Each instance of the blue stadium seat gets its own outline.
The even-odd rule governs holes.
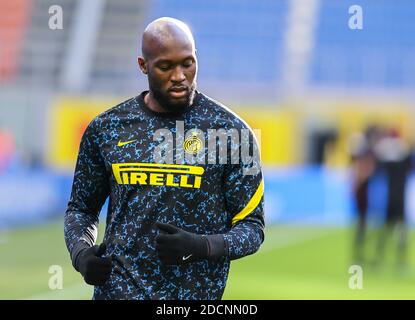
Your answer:
[[[183,20],[189,24],[193,31],[196,39],[199,59],[203,66],[200,70],[199,79],[212,80],[218,80],[222,79],[229,82],[254,82],[258,84],[277,80],[281,53],[288,1],[278,1],[268,0],[258,1],[242,0],[212,1],[208,0],[188,1],[154,0],[148,21],[161,16],[170,16]]]
[[[316,36],[316,43],[313,53],[311,78],[312,84],[323,85],[335,85],[343,87],[353,87],[396,88],[400,87],[409,88],[415,86],[415,62],[414,58],[415,48],[415,7],[412,0],[399,0],[395,1],[383,0],[368,0],[354,1],[338,0],[334,1],[327,0],[321,1]],[[363,11],[363,30],[351,30],[347,24],[351,15],[348,11],[352,4],[357,4],[361,6]]]

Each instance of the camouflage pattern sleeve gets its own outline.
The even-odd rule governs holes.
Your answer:
[[[94,120],[87,128],[83,135],[80,145],[76,167],[73,182],[71,195],[65,215],[64,224],[64,233],[66,244],[71,256],[72,261],[74,265],[79,252],[83,249],[94,245],[97,237],[97,230],[99,213],[105,201],[109,194],[109,183],[105,165],[100,153],[99,144],[99,136],[94,127]]]
[[[231,223],[231,229],[223,235],[225,244],[225,253],[231,260],[240,258],[255,253],[264,241],[264,185],[259,156],[258,145],[251,130],[249,130],[248,150],[252,150],[253,157],[243,155],[247,153],[242,150],[239,164],[229,165],[224,181],[226,205]],[[240,148],[243,149],[243,141]]]

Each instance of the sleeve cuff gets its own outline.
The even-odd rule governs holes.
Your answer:
[[[209,259],[215,260],[227,255],[227,252],[226,243],[222,234],[214,234],[212,235],[207,235],[206,237],[208,244],[208,255]]]
[[[74,246],[71,252],[71,258],[73,267],[79,272],[79,270],[77,266],[78,264],[78,259],[81,252],[82,251],[85,249],[90,248],[90,247],[86,242],[81,240],[77,243]]]

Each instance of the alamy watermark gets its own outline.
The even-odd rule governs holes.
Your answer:
[[[241,165],[244,175],[254,175],[259,173],[260,169],[260,152],[259,148],[260,130],[254,130],[255,136],[250,129],[232,129],[218,128],[207,129],[206,132],[196,128],[184,131],[184,121],[176,121],[176,127],[172,130],[165,128],[156,130],[153,137],[153,141],[157,143],[154,147],[153,154],[153,158],[156,163],[179,164],[230,164]]]
[[[351,30],[362,30],[363,28],[363,10],[361,6],[359,5],[354,5],[350,6],[348,11],[351,15],[348,21],[348,25]]]
[[[349,278],[348,285],[350,289],[354,290],[359,289],[359,290],[363,289],[363,270],[361,266],[357,265],[351,265],[348,270],[349,274],[351,274],[351,276]]]
[[[59,265],[51,265],[48,270],[48,273],[52,275],[49,277],[48,286],[51,290],[59,290],[63,289],[63,270],[61,266]]]
[[[51,7],[50,5],[48,12],[51,16],[49,18],[48,25],[51,30],[62,30],[63,28],[63,10],[61,6],[57,5],[52,5]]]

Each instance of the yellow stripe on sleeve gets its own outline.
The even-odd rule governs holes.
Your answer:
[[[262,179],[260,184],[257,189],[255,193],[243,210],[242,210],[232,218],[232,225],[241,220],[242,220],[254,210],[258,205],[259,204],[264,192],[264,184],[263,179]]]

